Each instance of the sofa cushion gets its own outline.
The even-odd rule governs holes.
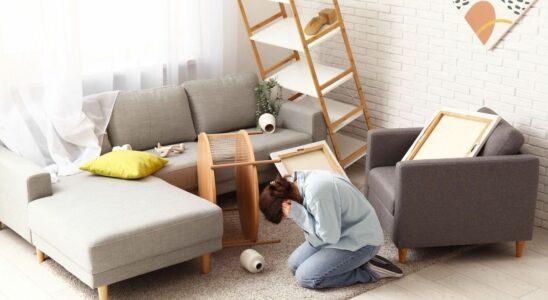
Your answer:
[[[394,214],[395,199],[396,179],[396,166],[387,166],[385,167],[379,167],[372,169],[369,173],[368,178],[369,194],[373,193],[376,198],[383,204],[390,213]]]
[[[197,143],[193,143],[185,143],[186,150],[183,154],[173,155],[167,158],[169,162],[165,167],[157,172],[153,175],[162,179],[178,187],[190,191],[197,190],[196,149]],[[264,160],[269,159],[269,153],[309,143],[313,140],[310,135],[287,129],[279,128],[272,134],[249,135],[254,149],[256,160]],[[234,179],[234,172],[232,168],[221,169],[216,171],[216,180],[217,184]],[[261,173],[270,169],[274,169],[274,165],[259,165],[257,170]],[[153,149],[147,152],[156,153]]]
[[[53,245],[69,259],[91,274],[96,274],[212,240],[217,240],[220,249],[223,231],[222,226],[222,214],[219,207],[194,195],[173,186],[156,177],[151,176],[141,180],[130,181],[108,178],[83,173],[67,177],[53,186],[55,192],[52,196],[33,201],[29,205],[29,223],[33,235]]]
[[[111,146],[120,146],[126,144],[130,144],[134,150],[145,150],[155,147],[158,142],[164,145],[195,140],[196,134],[191,117],[187,96],[182,87],[178,86],[170,86],[160,88],[136,91],[123,91],[118,94],[107,131]]]
[[[482,156],[509,155],[513,155],[518,154],[524,143],[524,135],[502,118],[499,123],[495,128],[485,143],[479,155]],[[497,115],[497,113],[487,107],[483,107],[477,111],[488,114]]]
[[[125,150],[121,151],[112,151],[86,163],[80,167],[81,170],[90,172],[97,175],[123,179],[138,179],[146,177],[154,173],[165,166],[168,161],[160,157],[160,156],[140,151]]]
[[[218,133],[247,128],[255,125],[255,121],[256,103],[254,94],[254,90],[259,82],[255,73],[243,73],[225,77],[221,79],[201,80],[185,82],[183,85],[189,98],[190,105],[192,112],[192,116],[197,133],[205,132],[208,133]]]

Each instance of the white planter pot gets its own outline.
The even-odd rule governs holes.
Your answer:
[[[247,249],[241,253],[240,260],[241,264],[245,269],[251,273],[255,273],[259,272],[263,270],[265,266],[265,261],[264,257],[255,250],[253,249]]]
[[[263,132],[268,133],[270,134],[274,132],[276,128],[276,120],[273,114],[265,113],[260,116],[258,121],[259,125]]]

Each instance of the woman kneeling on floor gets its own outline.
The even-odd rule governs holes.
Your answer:
[[[291,219],[304,230],[306,241],[291,254],[288,261],[289,266],[301,286],[308,288],[323,288],[348,286],[359,282],[364,283],[375,282],[384,277],[400,277],[404,274],[399,268],[383,257],[376,255],[384,241],[382,229],[374,209],[359,190],[346,178],[327,171],[297,171],[294,177],[279,177],[265,188],[260,197],[260,208],[267,220],[276,224],[287,218]]]

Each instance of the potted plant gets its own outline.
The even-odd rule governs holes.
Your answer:
[[[257,127],[267,133],[273,133],[276,126],[276,119],[283,101],[281,88],[276,79],[272,78],[265,81],[261,81],[255,89],[256,102],[257,106],[256,113],[256,121]]]

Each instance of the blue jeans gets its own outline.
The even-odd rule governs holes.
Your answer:
[[[290,256],[288,261],[289,267],[295,275],[298,282],[301,286],[314,289],[318,288],[339,287],[348,286],[357,283],[368,283],[377,281],[376,275],[367,268],[361,266],[367,262],[377,254],[380,248],[379,246],[366,246],[353,252],[352,251],[329,248],[315,248],[305,241]]]

